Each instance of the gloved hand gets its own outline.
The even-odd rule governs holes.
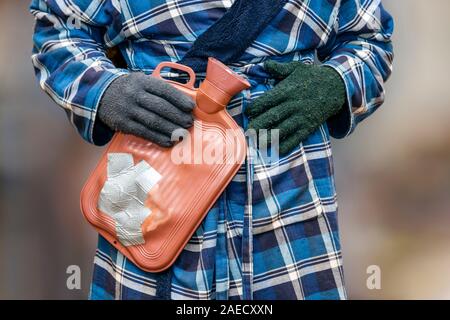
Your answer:
[[[195,104],[192,99],[167,83],[162,80],[141,73],[135,72],[118,78],[112,82],[105,92],[101,100],[97,113],[100,120],[112,130],[134,135],[144,138],[157,144],[164,147],[172,147],[174,143],[171,139],[171,135],[174,130],[181,128],[187,129],[192,126],[193,122],[192,110]]]
[[[280,63],[272,61],[267,61],[264,66],[266,71],[276,79],[281,80],[274,88],[255,100],[245,112],[250,118],[249,127],[256,130],[265,129],[279,129],[280,154],[286,154],[294,148],[310,134],[314,131],[330,117],[338,113],[344,104],[346,97],[345,85],[339,74],[331,68],[315,65],[307,65],[300,62]]]

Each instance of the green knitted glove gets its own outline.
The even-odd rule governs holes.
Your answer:
[[[265,129],[279,129],[280,154],[286,154],[294,148],[321,125],[330,117],[338,113],[345,103],[346,95],[345,85],[339,74],[333,68],[315,65],[307,65],[300,62],[280,63],[272,61],[267,61],[264,68],[274,79],[282,80],[270,90],[257,99],[247,108],[246,113],[250,118],[249,127],[256,130]],[[270,130],[268,136],[270,140]]]

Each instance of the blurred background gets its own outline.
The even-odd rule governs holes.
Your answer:
[[[448,62],[450,46],[450,0],[384,0],[385,6],[397,20],[394,40],[396,57],[394,73],[387,85],[387,100],[381,109],[359,126],[354,134],[345,140],[333,142],[346,280],[350,299],[450,299],[450,66]],[[96,234],[84,220],[79,209],[79,193],[85,180],[95,165],[102,150],[83,142],[71,127],[64,113],[38,88],[30,61],[33,20],[27,9],[29,0],[0,0],[0,289],[0,298],[19,299],[83,299],[87,297],[96,242]],[[82,278],[81,290],[68,290],[66,286],[68,265],[80,265]],[[381,290],[369,290],[366,285],[367,268],[373,264],[381,268]]]

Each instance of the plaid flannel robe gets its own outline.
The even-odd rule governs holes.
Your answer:
[[[227,110],[245,130],[247,123],[243,111],[252,100],[274,86],[261,65],[267,58],[282,61],[300,60],[306,63],[314,63],[316,55],[321,63],[335,69],[346,82],[347,104],[341,113],[328,121],[288,155],[271,164],[257,163],[250,157],[210,211],[171,269],[171,278],[167,297],[176,299],[345,299],[340,243],[337,222],[337,206],[329,135],[339,138],[349,135],[358,123],[377,109],[384,100],[384,82],[390,74],[393,57],[391,42],[393,22],[379,0],[290,0],[236,63],[230,66],[248,79],[253,87],[234,97]],[[164,0],[142,1],[116,0],[33,0],[30,9],[36,20],[32,61],[41,86],[66,112],[71,122],[86,141],[99,145],[106,143],[112,134],[96,120],[96,111],[103,92],[115,78],[132,71],[150,72],[162,61],[179,61],[197,37],[222,16],[234,0]],[[144,272],[136,267],[101,237],[96,255],[91,295],[92,299],[129,299],[154,298],[161,275]],[[105,56],[105,48],[119,46],[128,64],[128,69],[117,69]]]

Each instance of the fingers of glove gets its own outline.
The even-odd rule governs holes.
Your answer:
[[[290,136],[285,139],[281,140],[279,150],[279,154],[281,155],[285,155],[289,153],[290,152],[302,142],[308,135],[308,133],[303,130],[301,130],[297,132]]]
[[[282,63],[271,60],[270,60],[264,63],[264,69],[275,78],[281,78],[281,79],[285,78],[293,72],[301,63],[296,61],[287,63]]]
[[[140,123],[145,126],[149,129],[153,130],[170,137],[173,131],[181,127],[172,122],[163,118],[157,114],[142,108],[137,108],[132,111],[132,119],[136,122]]]
[[[188,128],[192,126],[193,122],[193,116],[191,112],[185,112],[176,107],[169,102],[159,97],[146,92],[141,94],[137,98],[137,102],[141,107],[151,111],[155,113],[169,121],[179,125],[184,128]]]
[[[148,92],[158,96],[168,101],[176,107],[185,112],[191,112],[195,106],[194,100],[171,85],[167,83],[160,79],[153,77],[147,77],[144,84],[144,89]]]
[[[261,96],[255,99],[246,110],[247,116],[251,117],[255,117],[267,111],[271,108],[284,102],[287,98],[283,86],[278,85],[266,92]]]
[[[309,117],[304,116],[306,115],[300,114],[296,114],[296,115],[288,117],[280,123],[277,127],[280,131],[279,133],[279,137],[280,139],[284,139],[299,131],[300,130],[304,129],[308,129],[310,121]]]
[[[121,131],[125,133],[134,135],[143,138],[156,144],[163,147],[171,147],[174,143],[169,136],[160,133],[150,129],[144,125],[138,122],[130,121],[127,124]]]
[[[258,130],[263,129],[271,129],[277,127],[277,123],[278,124],[283,121],[290,116],[295,112],[295,106],[293,102],[287,102],[279,105],[270,109],[256,117],[251,120],[248,127]]]
[[[312,133],[318,128],[318,126],[312,125],[306,125],[300,129],[296,132],[291,135],[284,138],[280,138],[281,144],[280,142],[280,147],[279,152],[283,155],[288,153],[299,144],[299,143],[303,141]]]

